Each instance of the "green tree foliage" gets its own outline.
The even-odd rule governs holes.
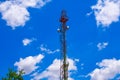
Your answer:
[[[22,70],[18,72],[15,71],[11,69],[9,69],[9,71],[6,76],[7,77],[2,78],[2,80],[25,80],[23,78],[23,74],[25,74],[23,70]]]

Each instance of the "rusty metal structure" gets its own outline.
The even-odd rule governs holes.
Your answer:
[[[66,43],[66,32],[69,28],[66,24],[67,20],[68,22],[68,16],[67,18],[66,11],[64,10],[62,10],[60,20],[59,20],[61,23],[61,25],[59,29],[58,30],[58,31],[60,34],[61,50],[61,57],[60,70],[60,80],[68,80],[68,68],[69,64],[67,60],[67,56],[66,52],[67,54]]]

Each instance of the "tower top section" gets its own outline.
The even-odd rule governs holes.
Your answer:
[[[65,10],[62,10],[61,15],[60,22],[62,23],[66,23],[68,20],[68,18]]]

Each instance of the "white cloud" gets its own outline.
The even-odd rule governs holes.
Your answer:
[[[36,56],[29,56],[23,59],[24,58],[20,58],[20,61],[19,62],[15,62],[14,66],[17,66],[18,68],[18,70],[22,70],[23,69],[25,73],[25,74],[29,74],[37,69],[39,66],[36,65],[41,62],[41,61],[44,57],[44,56],[40,54]]]
[[[42,7],[47,3],[51,1],[52,0],[18,0],[18,1],[22,6],[27,7],[39,8]]]
[[[91,76],[91,80],[111,80],[115,78],[116,76],[116,75],[120,74],[120,60],[112,59],[105,59],[101,62],[96,64],[101,68],[96,68],[94,71],[89,74]]]
[[[79,62],[79,59],[75,59],[76,62]]]
[[[93,12],[90,12],[86,14],[86,16],[90,16]]]
[[[28,21],[30,18],[30,14],[27,9],[27,8],[31,7],[32,8],[39,8],[43,7],[46,3],[50,1],[51,0],[9,0],[11,1],[7,1],[0,3],[0,11],[2,15],[2,19],[6,21],[8,26],[11,26],[13,30],[14,28],[15,30],[15,28],[20,26],[24,26],[27,20]]]
[[[33,76],[35,77],[31,80],[40,80],[46,78],[48,79],[46,80],[59,80],[60,76],[59,78],[60,72],[60,60],[59,59],[55,59],[51,65],[44,71],[41,73],[37,73],[37,74]],[[70,59],[68,59],[69,65],[68,70],[69,70],[69,79],[67,80],[74,80],[74,79],[70,77],[70,76],[73,72],[74,71],[78,70],[77,69],[76,65],[74,60]],[[71,71],[71,72],[70,73],[70,71]]]
[[[30,44],[31,42],[35,40],[34,38],[32,39],[25,38],[25,40],[24,38],[22,42],[24,46],[26,46]]]
[[[98,50],[101,50],[107,47],[105,46],[108,46],[108,42],[101,42],[103,43],[99,43],[97,44]]]
[[[61,51],[59,49],[53,50],[47,49],[49,48],[44,47],[44,45],[41,45],[40,48],[40,50],[49,54],[51,54]]]
[[[7,1],[1,4],[0,5],[0,11],[2,14],[2,19],[6,20],[7,21],[7,25],[12,27],[12,29],[14,29],[18,26],[24,26],[25,24],[25,22],[29,20],[29,13],[25,7],[20,6],[16,4],[14,4],[11,2],[9,1]]]
[[[112,22],[116,22],[119,21],[120,15],[120,0],[98,0],[97,4],[93,6],[92,7],[92,8],[94,11],[97,23],[97,25],[103,25],[104,27],[108,27]]]

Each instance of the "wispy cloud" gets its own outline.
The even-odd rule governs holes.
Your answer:
[[[22,42],[24,46],[27,46],[28,45],[36,39],[34,38],[30,39],[26,38],[25,39],[24,38]]]
[[[93,12],[90,12],[86,14],[86,16],[90,16]]]
[[[55,59],[51,65],[44,71],[41,73],[39,73],[35,74],[33,79],[31,80],[40,80],[46,78],[48,79],[46,80],[59,80],[60,76],[59,77],[60,73],[60,60],[59,59]],[[70,77],[73,73],[73,72],[77,70],[77,67],[75,61],[71,59],[68,59],[69,65],[68,69],[69,71],[69,79],[67,80],[74,80],[74,79]]]
[[[91,76],[91,80],[114,80],[112,79],[116,80],[114,79],[116,76],[116,75],[120,74],[120,60],[112,59],[106,59],[102,60],[102,62],[96,64],[100,67],[98,68],[97,68],[89,74]]]
[[[75,59],[74,61],[79,62],[79,59]]]
[[[103,43],[99,43],[97,44],[98,50],[101,50],[107,47],[108,46],[108,42],[101,42]]]
[[[40,48],[40,50],[49,54],[54,54],[52,53],[60,52],[60,50],[59,49],[53,50],[51,50],[47,48],[43,45],[41,45]]]
[[[25,73],[25,74],[29,74],[34,71],[38,68],[40,67],[36,65],[41,62],[41,61],[44,57],[45,56],[40,54],[36,56],[29,56],[25,58],[20,58],[20,61],[16,62],[15,62],[14,66],[17,66],[18,68],[18,70],[22,70],[23,69]]]
[[[103,25],[103,27],[108,27],[112,22],[116,22],[119,21],[120,13],[120,0],[98,0],[97,4],[93,6],[92,7],[93,10],[96,18],[97,24],[98,25]]]
[[[39,8],[43,7],[46,3],[50,2],[50,0],[8,0],[10,1],[1,2],[0,5],[0,11],[2,14],[2,19],[6,21],[8,26],[11,26],[13,30],[14,28],[15,30],[15,28],[20,26],[24,26],[27,20],[28,21],[30,18],[30,14],[27,9],[30,7],[33,8]]]

